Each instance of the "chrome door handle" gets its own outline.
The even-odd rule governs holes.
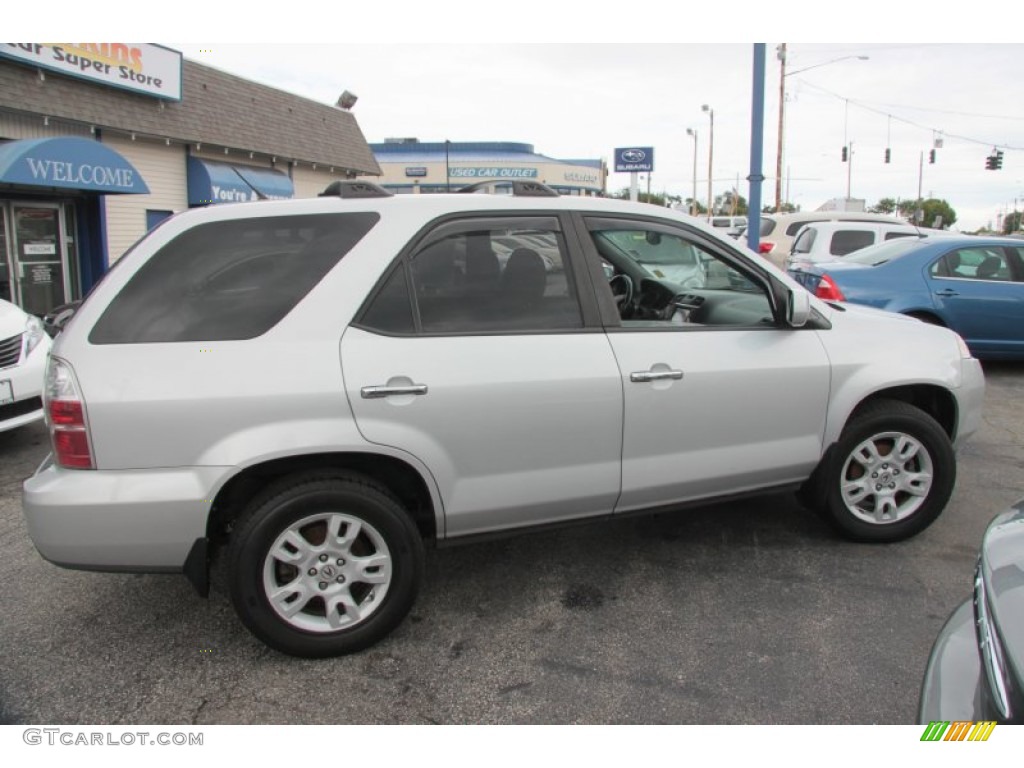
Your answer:
[[[665,371],[648,371],[634,372],[630,374],[630,380],[635,383],[639,383],[670,379],[673,380],[681,380],[683,377],[683,372],[678,370],[667,370]]]
[[[958,292],[951,289],[943,289],[935,292],[937,296],[944,297],[950,297],[959,295]]]
[[[405,386],[367,386],[361,388],[360,392],[362,399],[371,399],[382,398],[394,395],[425,395],[428,391],[428,386],[424,384],[416,384]]]

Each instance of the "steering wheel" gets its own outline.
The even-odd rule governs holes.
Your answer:
[[[618,273],[609,280],[608,284],[618,309],[621,315],[624,308],[628,307],[632,302],[634,294],[634,283],[630,276],[624,273]]]

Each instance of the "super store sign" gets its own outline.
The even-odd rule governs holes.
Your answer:
[[[169,100],[181,100],[181,82],[182,56],[179,52],[156,45],[144,43],[9,43],[0,45],[0,56],[72,76]]]

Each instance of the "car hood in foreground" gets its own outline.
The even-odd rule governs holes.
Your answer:
[[[981,553],[981,562],[988,600],[1005,656],[1006,661],[1017,684],[1024,680],[1024,498],[1015,504],[1010,510],[999,515],[991,522],[984,536]],[[1021,698],[1024,692],[1017,690],[1016,695]]]
[[[24,332],[27,316],[25,312],[15,305],[5,301],[0,301],[0,339],[6,339]]]

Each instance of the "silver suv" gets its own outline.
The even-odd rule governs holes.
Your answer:
[[[906,317],[819,301],[782,273],[692,218],[645,204],[555,195],[541,185],[516,182],[514,194],[391,195],[370,184],[343,181],[315,199],[214,206],[177,214],[147,236],[108,273],[54,342],[46,378],[45,409],[54,453],[24,485],[24,510],[30,534],[42,557],[65,567],[113,571],[182,572],[206,595],[213,572],[222,577],[241,620],[261,640],[285,653],[316,658],[359,650],[387,635],[408,613],[422,580],[425,544],[645,510],[665,510],[739,494],[793,488],[850,539],[893,542],[921,531],[939,515],[955,486],[955,450],[979,425],[984,383],[980,366],[956,334]]]

